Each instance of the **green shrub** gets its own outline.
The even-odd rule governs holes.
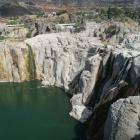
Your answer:
[[[110,8],[109,6],[108,11],[108,16],[110,16],[110,18],[115,18],[124,16],[124,12],[125,13],[123,9],[118,7],[116,7]]]
[[[6,39],[4,36],[0,36],[0,42]]]
[[[16,25],[17,23],[17,21],[16,20],[12,20],[7,23],[11,25]]]
[[[42,17],[46,14],[42,11],[39,11],[36,13],[37,17]]]
[[[110,27],[108,28],[104,31],[106,35],[107,38],[111,38],[113,35],[117,34],[116,29],[116,25],[110,25],[112,26],[108,26]]]
[[[10,19],[8,23],[8,24],[13,25],[17,24],[18,22],[18,18],[20,18],[16,16],[14,17],[10,17]]]
[[[84,30],[85,30],[85,26],[84,22],[77,22],[74,27],[75,28],[75,32],[80,32]]]
[[[116,19],[122,19],[124,17],[125,13],[125,12],[122,8],[116,7],[111,7],[107,8],[103,8],[99,9],[99,13],[97,16],[96,15],[94,20],[97,22],[100,22],[105,20]]]
[[[63,11],[60,11],[56,13],[58,17],[59,16],[63,14],[67,13],[67,11],[65,10],[61,10]]]
[[[31,38],[32,33],[31,29],[26,35],[26,38]]]
[[[65,22],[63,18],[60,18],[60,19],[59,23],[62,24],[66,23]]]

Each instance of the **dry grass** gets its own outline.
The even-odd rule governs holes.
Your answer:
[[[40,8],[46,12],[58,12],[63,11],[74,12],[75,10],[75,12],[81,8],[81,7],[76,6],[72,5],[67,5],[69,6],[64,5],[60,5],[50,4],[42,4],[41,6],[41,4],[36,7],[39,8]]]

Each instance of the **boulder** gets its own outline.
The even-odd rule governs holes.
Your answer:
[[[86,122],[88,118],[92,115],[92,111],[93,112],[91,108],[90,109],[83,104],[82,101],[82,94],[77,94],[73,96],[70,101],[71,101],[72,107],[72,109],[70,113],[69,112],[70,116],[71,116],[82,123]]]
[[[136,97],[131,97],[124,99],[117,100],[116,102],[112,104],[109,110],[108,116],[105,124],[104,131],[104,140],[139,140],[140,138],[140,96],[134,96]]]

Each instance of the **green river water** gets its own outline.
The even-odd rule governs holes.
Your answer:
[[[64,91],[58,88],[42,88],[39,81],[33,81],[31,82],[27,82],[18,84],[16,83],[0,83],[0,140],[85,140],[85,126],[79,123],[73,119],[68,114],[71,108],[69,101],[69,97],[64,92]]]

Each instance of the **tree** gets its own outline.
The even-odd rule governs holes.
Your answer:
[[[109,5],[109,9],[108,7],[107,13],[108,19],[111,19],[111,7]]]

